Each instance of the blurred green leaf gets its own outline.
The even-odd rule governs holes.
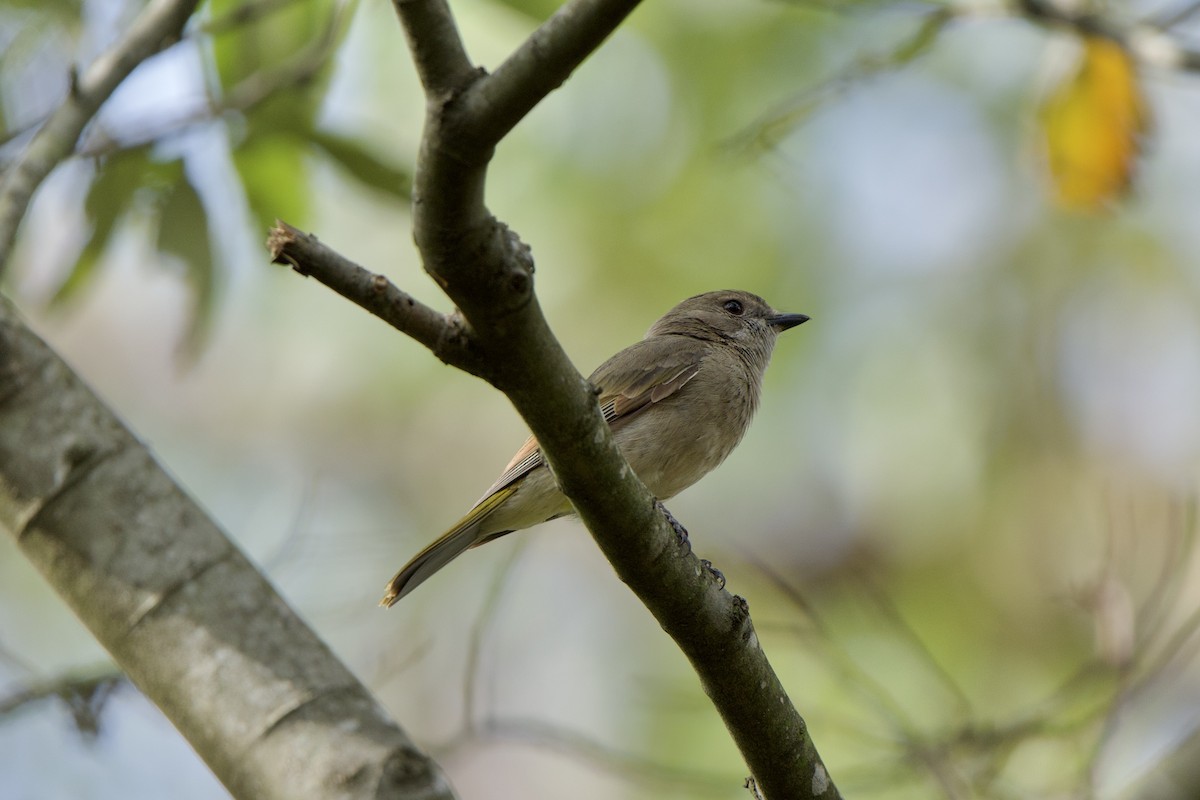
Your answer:
[[[511,9],[525,15],[538,22],[545,20],[556,11],[561,4],[555,0],[498,0],[497,4]]]
[[[226,29],[213,37],[213,56],[221,90],[227,91],[250,77],[279,67],[310,46],[312,42],[325,36],[334,19],[332,0],[297,0],[258,20]],[[213,0],[210,9],[211,18],[220,19],[245,5],[245,0]]]
[[[412,176],[410,172],[386,163],[365,149],[361,142],[334,134],[315,131],[311,138],[312,144],[358,181],[405,202],[411,200]]]
[[[85,214],[92,227],[91,234],[72,269],[51,299],[51,305],[63,303],[75,297],[80,289],[89,283],[118,223],[132,208],[136,192],[141,188],[150,169],[147,148],[139,148],[119,153],[105,160],[91,183],[85,203]]]
[[[313,127],[316,110],[319,104],[317,96],[303,87],[292,87],[271,93],[245,114],[246,125],[245,134],[246,140],[306,137]],[[258,146],[247,141],[241,146]]]
[[[773,149],[797,128],[807,122],[813,115],[858,86],[882,74],[900,69],[928,53],[937,42],[941,34],[955,18],[955,13],[951,8],[937,8],[925,16],[912,34],[898,42],[892,49],[882,54],[863,56],[842,72],[816,86],[799,93],[776,109],[764,115],[751,125],[729,140],[728,144],[732,149],[753,151]]]
[[[234,164],[241,178],[248,203],[260,230],[264,231],[273,225],[276,219],[283,219],[292,224],[302,226],[307,218],[308,208],[308,170],[305,161],[306,147],[303,141],[294,135],[283,133],[274,135],[257,136],[245,142],[233,154]]]
[[[187,349],[194,352],[203,339],[212,317],[217,284],[210,243],[207,214],[199,196],[185,176],[181,175],[179,180],[166,193],[161,207],[156,245],[161,252],[173,256],[180,261],[191,289],[193,305],[186,336]]]
[[[44,15],[73,20],[78,19],[82,9],[82,0],[0,0],[0,9],[9,9],[32,10]]]

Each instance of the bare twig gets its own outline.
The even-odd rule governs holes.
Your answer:
[[[863,56],[837,74],[788,98],[759,117],[727,140],[723,146],[734,151],[761,151],[775,148],[781,139],[810,118],[814,114],[849,90],[883,74],[905,67],[930,50],[942,32],[961,11],[944,5],[928,13],[908,36],[884,53]]]
[[[328,64],[341,30],[348,21],[348,16],[335,14],[323,28],[323,32],[281,65],[252,73],[233,86],[219,99],[205,98],[195,109],[179,118],[156,124],[147,121],[137,126],[136,136],[129,138],[107,135],[95,129],[89,132],[78,152],[79,157],[94,158],[110,155],[116,152],[142,147],[210,122],[228,112],[244,112],[249,111],[284,90],[312,82]]]
[[[898,738],[907,741],[914,741],[920,737],[914,723],[889,690],[858,664],[836,641],[824,620],[800,589],[765,562],[752,557],[751,562],[785,598],[803,612],[812,623],[820,645],[835,663],[846,684],[865,696],[873,705],[877,714]]]
[[[1155,16],[1151,21],[1154,26],[1165,30],[1176,26],[1190,19],[1200,11],[1200,0],[1190,0],[1178,7]]]
[[[1122,26],[1086,7],[1082,11],[1067,7],[1053,0],[1018,0],[1015,8],[1020,14],[1033,21],[1044,25],[1069,29],[1081,34],[1109,39],[1119,44],[1140,60],[1154,66],[1200,72],[1200,51],[1185,46],[1176,38],[1163,33],[1163,28],[1151,22],[1131,27]]]
[[[729,786],[736,780],[732,775],[711,774],[667,765],[633,754],[610,747],[587,736],[543,721],[487,719],[479,729],[478,735],[504,741],[517,742],[557,751],[628,779],[687,791],[692,797],[700,794],[727,795]]]
[[[211,19],[196,28],[196,33],[212,35],[220,35],[257,22],[272,14],[298,2],[298,0],[251,0],[235,7],[217,17]]]
[[[911,650],[917,654],[939,681],[954,698],[959,708],[961,718],[968,719],[972,716],[972,704],[962,687],[955,678],[935,656],[913,627],[907,621],[891,599],[878,587],[869,580],[863,580],[860,585],[879,611],[891,625],[892,630],[899,632],[909,642]]]
[[[493,627],[501,607],[501,597],[520,556],[528,545],[529,539],[522,538],[512,547],[507,558],[495,573],[482,602],[482,609],[472,628],[469,643],[463,682],[464,705],[463,709],[464,729],[471,730],[476,726],[478,718],[479,677],[482,670],[484,643]]]
[[[267,244],[274,263],[287,264],[300,274],[317,280],[427,347],[442,361],[482,378],[488,374],[486,367],[472,347],[470,333],[462,319],[456,315],[445,315],[423,304],[399,289],[384,276],[370,272],[332,250],[313,237],[281,221],[271,231]]]
[[[47,680],[34,680],[0,699],[0,717],[15,713],[27,706],[52,698],[57,699],[64,703],[70,711],[78,731],[85,736],[93,736],[99,731],[101,710],[114,689],[125,681],[125,676],[109,664],[94,669],[78,670]]]
[[[463,97],[464,113],[480,136],[480,142],[496,143],[553,90],[557,89],[569,76],[617,27],[639,5],[639,0],[570,0],[533,33],[491,76],[472,85]]]
[[[84,128],[115,89],[142,61],[178,39],[184,26],[198,4],[197,0],[151,0],[116,44],[95,60],[83,74],[73,79],[69,94],[63,103],[37,132],[23,154],[7,168],[0,183],[0,272],[7,265],[15,239],[17,230],[36,189],[55,167],[72,153]]]
[[[414,61],[423,87],[430,100],[441,99],[457,90],[461,90],[468,81],[481,75],[472,65],[446,0],[393,0],[397,13],[403,24]]]

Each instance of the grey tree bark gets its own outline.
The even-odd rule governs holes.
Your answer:
[[[454,796],[439,768],[392,722],[366,689],[279,596],[264,577],[156,461],[150,452],[25,324],[8,300],[0,297],[0,524],[108,651],[132,682],[166,714],[236,798],[363,800],[369,798],[446,799]]]

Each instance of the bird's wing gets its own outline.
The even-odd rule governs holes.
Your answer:
[[[640,411],[675,394],[698,373],[707,347],[706,343],[684,337],[669,336],[642,340],[605,362],[588,379],[598,389],[598,401],[605,419],[615,431]],[[502,474],[483,496],[481,503],[494,494],[513,484],[544,462],[536,439],[531,435],[513,457]],[[631,367],[631,361],[640,364]]]
[[[644,409],[673,395],[698,374],[708,346],[703,342],[685,337],[671,336],[646,339],[627,349],[632,357],[615,357],[604,363],[593,374],[589,380],[599,389],[599,401],[602,413],[614,430]]]

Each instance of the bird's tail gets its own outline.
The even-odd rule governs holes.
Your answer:
[[[391,579],[379,604],[382,607],[390,607],[470,547],[483,543],[503,532],[489,532],[481,534],[482,524],[495,508],[512,494],[516,487],[507,487],[482,500],[461,520],[415,556]]]

